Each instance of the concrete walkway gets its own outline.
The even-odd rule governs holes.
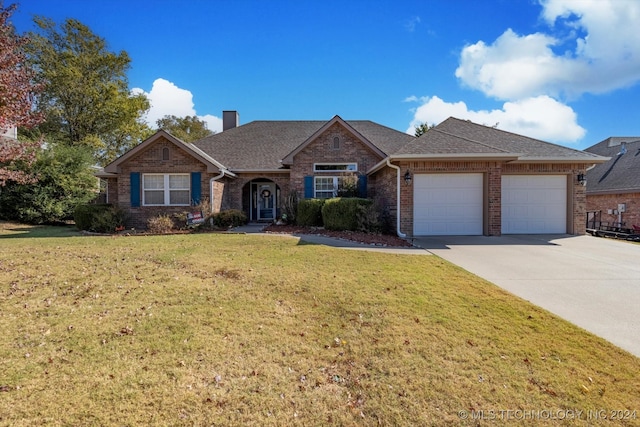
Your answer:
[[[512,293],[560,316],[585,329],[640,357],[640,245],[623,241],[587,236],[507,236],[497,237],[475,236],[468,237],[453,236],[420,238],[417,244],[435,254],[495,284]]]

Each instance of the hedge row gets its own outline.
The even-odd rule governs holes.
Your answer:
[[[110,204],[86,204],[79,205],[75,208],[73,217],[77,228],[81,230],[103,233],[114,233],[116,229],[123,226],[126,219],[126,215],[124,211],[115,207]]]
[[[333,198],[331,199],[305,199],[300,201],[298,205],[296,221],[298,225],[305,226],[323,226],[329,230],[371,231],[368,219],[372,216],[368,214],[373,208],[373,201],[369,199],[357,198]]]

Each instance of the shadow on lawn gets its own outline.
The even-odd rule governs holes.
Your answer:
[[[0,225],[0,239],[27,238],[48,238],[69,237],[80,236],[81,234],[75,226],[65,225],[54,226],[52,225],[34,226],[15,224],[9,224],[5,223]]]

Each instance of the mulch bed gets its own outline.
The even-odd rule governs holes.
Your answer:
[[[411,243],[396,236],[390,235],[368,233],[349,231],[338,231],[328,230],[318,227],[303,227],[291,225],[277,225],[273,224],[266,227],[263,231],[268,233],[283,234],[312,234],[352,241],[374,246],[391,247],[412,247]]]

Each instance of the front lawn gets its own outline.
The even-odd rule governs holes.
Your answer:
[[[557,425],[560,417],[565,425],[638,425],[640,421],[640,359],[434,256],[408,256],[344,250],[302,243],[291,237],[209,234],[158,236],[80,237],[70,230],[0,228],[0,425],[15,426],[51,425],[252,425],[256,426],[325,425],[485,425],[489,423]],[[624,420],[603,420],[603,415],[628,418]]]

